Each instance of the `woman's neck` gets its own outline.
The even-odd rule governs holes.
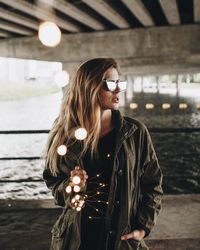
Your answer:
[[[112,111],[110,110],[104,110],[103,112],[102,110],[101,117],[101,129],[100,136],[103,136],[108,133],[113,129],[112,118]]]

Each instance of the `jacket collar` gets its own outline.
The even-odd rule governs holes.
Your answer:
[[[120,142],[132,135],[138,128],[138,127],[135,122],[134,124],[134,119],[127,117],[123,117],[120,112],[119,110],[113,110],[112,113],[112,121],[117,130]]]

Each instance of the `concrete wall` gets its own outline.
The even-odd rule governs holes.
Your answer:
[[[63,35],[61,43],[55,48],[48,48],[43,46],[36,37],[11,39],[0,42],[0,56],[53,61],[59,61],[64,63],[64,68],[70,72],[72,72],[80,62],[96,57],[113,57],[118,60],[121,66],[123,73],[130,75],[142,75],[171,73],[200,72],[200,25],[186,25],[182,26],[159,27],[136,29],[128,29],[124,30],[100,32]]]

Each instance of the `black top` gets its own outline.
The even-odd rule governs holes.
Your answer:
[[[116,134],[116,129],[114,129],[107,134],[99,139],[98,148],[98,155],[92,159],[89,152],[86,153],[83,159],[84,168],[88,175],[85,207],[82,210],[82,219],[90,220],[93,219],[104,219],[106,215],[106,211],[108,202],[108,197],[110,188],[111,178],[113,166],[113,157],[115,148]]]

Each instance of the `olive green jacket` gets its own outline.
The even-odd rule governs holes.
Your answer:
[[[149,133],[144,124],[134,119],[121,116],[119,111],[113,111],[113,120],[117,127],[118,131],[114,159],[114,163],[109,196],[109,202],[106,219],[107,237],[107,243],[114,233],[115,237],[115,246],[114,250],[141,250],[148,249],[143,240],[142,241],[128,240],[124,241],[120,240],[121,236],[136,229],[144,229],[147,236],[155,224],[156,219],[161,207],[161,199],[163,194],[162,187],[162,175]],[[52,191],[56,204],[64,207],[63,212],[55,224],[52,230],[52,237],[51,250],[78,250],[80,245],[80,231],[81,213],[72,209],[69,204],[70,195],[66,195],[64,189],[69,182],[70,172],[77,164],[84,168],[82,162],[79,158],[81,147],[80,143],[76,142],[68,150],[67,154],[59,159],[58,166],[60,172],[55,178],[51,173],[47,164],[43,174],[46,184]],[[118,220],[117,225],[113,229],[112,218],[115,209],[118,209]],[[116,197],[116,188],[120,189],[120,197]]]

